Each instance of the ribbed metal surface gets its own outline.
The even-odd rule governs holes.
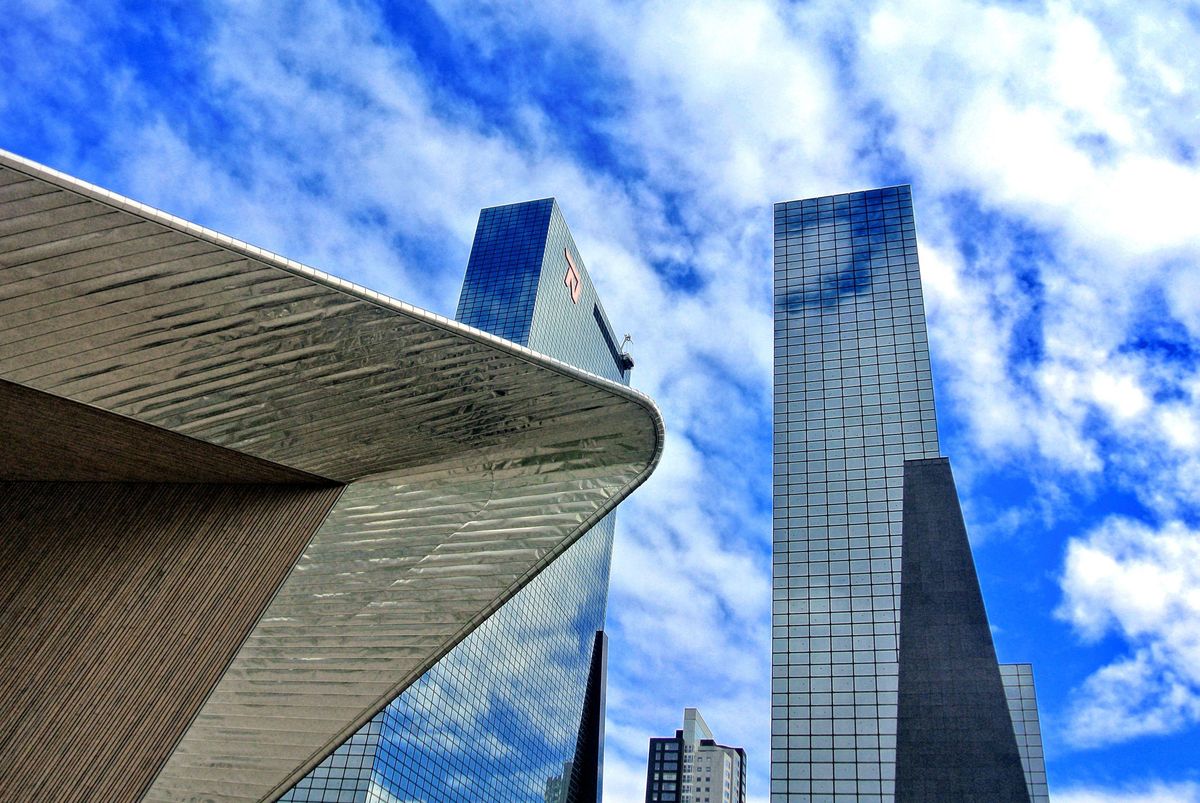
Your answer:
[[[440,657],[646,477],[662,449],[662,420],[645,397],[550,359],[0,153],[0,378],[349,485],[146,795],[148,800],[233,800],[276,796]]]
[[[467,467],[467,482],[451,468],[442,479],[424,478],[410,485],[392,479],[350,485],[298,565],[158,780],[150,800],[188,800],[203,783],[213,762],[234,769],[221,789],[234,799],[250,799],[263,794],[258,784],[281,779],[274,768],[285,768],[297,751],[312,756],[312,765],[353,731],[342,719],[349,699],[363,714],[355,724],[365,721],[472,628],[465,625],[493,606],[500,589],[510,587],[562,541],[562,533],[579,530],[586,517],[618,489],[607,479],[528,474],[528,465],[508,467],[493,463]],[[279,795],[304,773],[296,772],[272,788]],[[318,742],[311,737],[318,731],[336,735]]]
[[[335,287],[283,260],[247,256],[256,250],[230,240],[226,246],[171,228],[169,219],[153,220],[86,198],[76,189],[50,188],[46,177],[29,177],[13,168],[34,169],[0,153],[0,181],[10,200],[0,207],[0,261],[6,276],[0,291],[0,377],[342,482],[472,449],[513,442],[525,432],[566,417],[652,407],[642,397],[607,382],[579,383],[581,372],[556,364],[498,339],[347,284]],[[57,208],[31,212],[48,194],[62,197]],[[81,206],[92,208],[87,216],[62,222],[60,215]]]
[[[117,801],[134,799],[152,779],[339,493],[338,487],[70,482],[0,482],[0,689],[0,796],[6,801]]]

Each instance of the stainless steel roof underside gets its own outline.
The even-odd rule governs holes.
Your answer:
[[[244,244],[0,150],[0,378],[348,485],[145,795],[147,800],[273,800],[482,621],[646,478],[662,454],[663,425],[655,406],[643,395],[481,332]]]

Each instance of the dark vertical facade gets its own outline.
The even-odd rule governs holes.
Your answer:
[[[906,486],[907,462],[940,459],[911,192],[907,185],[775,204],[774,302],[775,306],[772,732],[771,801],[967,800],[910,784],[912,777],[952,772],[960,781],[987,765],[1013,789],[993,789],[993,801],[1022,799],[1011,783],[1017,753],[965,534],[938,524],[923,532],[924,548],[937,553],[951,545],[959,559],[940,568],[953,577],[953,590],[935,603],[920,598],[909,577],[907,533],[914,496],[933,493],[929,482]],[[923,740],[947,722],[988,738],[951,759]],[[957,686],[947,674],[956,656],[979,671]],[[933,504],[949,505],[946,488],[939,487]],[[967,632],[970,642],[950,645]]]
[[[591,667],[586,686],[583,710],[581,714],[574,759],[571,763],[571,771],[565,799],[582,803],[599,803],[602,798],[602,788],[607,668],[607,635],[601,630],[596,633],[592,652]]]
[[[654,737],[650,739],[649,746],[645,802],[650,803],[677,803],[681,802],[683,767],[683,740],[682,731],[678,731],[675,737],[662,738]]]
[[[1028,792],[986,614],[949,463],[945,458],[907,461],[904,474],[903,548],[896,800],[902,803],[935,800],[976,801],[1028,801]]]
[[[597,801],[601,791],[605,642],[603,634],[614,523],[610,513],[283,797],[288,801],[453,801],[512,800]],[[584,263],[554,198],[485,209],[481,212],[457,312],[460,321],[626,385],[632,361],[620,351]]]

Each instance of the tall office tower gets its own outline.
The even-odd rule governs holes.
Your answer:
[[[717,744],[712,733],[696,708],[686,708],[684,712],[684,727],[676,731],[675,737],[651,738],[649,746],[645,803],[743,803],[746,799],[746,754],[742,748]]]
[[[911,196],[906,186],[775,204],[774,575],[771,801],[1029,800],[1012,725],[948,463],[940,457]]]
[[[603,632],[614,522],[610,513],[421,677],[283,799],[290,801],[326,801],[335,790],[356,789],[346,800],[544,800],[562,803],[599,800],[601,788],[605,640]],[[627,384],[633,360],[619,349],[587,270],[554,198],[481,210],[456,319],[595,374]],[[557,501],[548,496],[543,503],[551,510]]]

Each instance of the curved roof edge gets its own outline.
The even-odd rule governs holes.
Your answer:
[[[665,425],[656,404],[644,393],[496,336],[326,272],[202,226],[152,206],[139,202],[4,149],[0,147],[0,164],[111,206],[297,275],[391,310],[402,313],[481,343],[489,345],[535,364],[546,367],[629,399],[642,406],[653,419],[658,438],[654,454],[642,479],[631,486],[630,492],[640,485],[660,462],[665,438]]]

